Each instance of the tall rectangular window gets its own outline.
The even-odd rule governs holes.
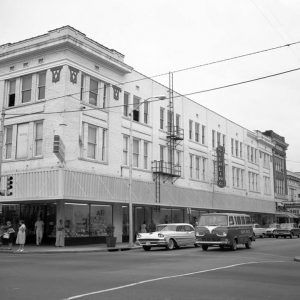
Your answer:
[[[103,83],[102,90],[103,88],[102,97],[102,107],[105,108],[107,103],[108,96],[109,84],[105,83]]]
[[[88,126],[88,142],[87,157],[89,158],[96,159],[96,155],[97,141],[97,127],[89,125]]]
[[[202,144],[205,144],[205,127],[206,126],[202,125]]]
[[[107,130],[108,129],[104,128],[102,130],[102,138],[101,153],[101,160],[104,161],[106,160],[106,148],[107,134]]]
[[[220,146],[221,144],[221,133],[219,132],[217,132],[217,146]]]
[[[145,141],[144,142],[144,169],[148,169],[148,145],[149,143]]]
[[[198,179],[199,181],[200,177],[200,157],[196,156],[195,160],[196,166],[195,165],[196,169],[196,179]]]
[[[206,180],[206,170],[207,158],[202,158],[202,180]]]
[[[149,115],[149,103],[150,102],[146,101],[144,103],[144,123],[147,124],[148,124],[149,120],[148,121]]]
[[[160,161],[164,161],[164,151],[165,147],[161,145],[160,146]]]
[[[28,156],[28,134],[29,124],[27,123],[23,123],[25,124],[19,124],[17,127],[17,144],[16,157],[20,159],[29,157]]]
[[[244,170],[241,169],[241,188],[244,188]]]
[[[8,159],[12,158],[12,140],[13,126],[6,126],[5,129],[6,129],[6,133],[5,148],[5,158]]]
[[[140,98],[139,98],[135,96],[133,98],[133,117],[132,115],[133,120],[138,122],[140,121],[139,110],[140,102]]]
[[[198,142],[199,142],[199,130],[200,124],[196,122],[195,123],[195,141]]]
[[[240,144],[240,158],[243,158],[243,145],[241,141]]]
[[[178,114],[176,114],[176,133],[179,134],[180,126],[180,115]]]
[[[127,117],[129,112],[129,93],[125,92],[124,92],[124,102],[123,111],[123,115]]]
[[[166,110],[162,107],[160,107],[160,129],[163,130],[164,128],[164,110]]]
[[[14,79],[9,81],[9,93],[8,106],[10,107],[15,106],[15,97],[16,93],[15,95],[16,83],[16,79]]]
[[[124,135],[123,138],[123,165],[128,165],[128,149],[129,141],[129,137]]]
[[[89,99],[89,103],[96,106],[97,105],[98,91],[98,81],[94,80],[95,79],[90,78],[90,82]]]
[[[235,139],[231,138],[231,154],[233,157],[234,153],[234,140]]]
[[[43,122],[36,122],[35,125],[35,146],[34,155],[37,156],[41,156],[43,153],[42,154],[43,137]]]
[[[85,77],[82,73],[81,76],[81,81],[80,85],[81,83],[80,90],[80,100],[83,101],[84,97],[84,79]]]
[[[215,130],[212,130],[212,148],[215,148]]]
[[[191,120],[189,120],[189,139],[192,140],[193,134],[193,121]]]
[[[193,156],[194,155],[190,154],[190,178],[193,178]]]
[[[234,170],[237,168],[233,167],[232,168],[232,183],[233,187],[236,186],[236,182],[235,175],[236,171]]]
[[[46,81],[46,71],[44,71],[39,73],[38,74],[38,100],[46,99],[45,98]]]
[[[31,101],[31,97],[32,79],[32,75],[27,75],[22,77],[22,103],[26,103]]]
[[[139,140],[137,139],[133,139],[133,167],[134,167],[138,168],[139,166]]]
[[[172,113],[169,109],[167,112],[167,131],[171,131],[172,130],[173,118],[173,111]]]
[[[238,157],[239,155],[239,143],[236,139],[235,144],[235,156]]]
[[[223,142],[223,147],[226,148],[226,135],[223,134],[223,138],[222,136]]]

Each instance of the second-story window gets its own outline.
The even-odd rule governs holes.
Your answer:
[[[217,132],[217,146],[220,146],[221,144],[221,133],[219,132]]]
[[[17,129],[17,134],[16,153],[16,157],[19,159],[24,159],[28,157],[28,135],[29,123],[24,123],[22,124],[18,124]]]
[[[202,143],[204,146],[205,142],[205,127],[206,126],[202,125]]]
[[[147,124],[148,124],[149,120],[148,121],[149,115],[149,104],[146,100],[144,103],[144,123]]]
[[[192,140],[193,134],[193,121],[191,120],[189,120],[189,139]]]
[[[45,98],[46,81],[46,71],[38,73],[38,100],[46,99]]]
[[[88,142],[87,157],[90,158],[95,159],[96,157],[97,138],[97,128],[94,126],[89,125],[88,128]]]
[[[128,149],[129,141],[129,137],[124,135],[123,138],[123,165],[128,165]]]
[[[123,115],[127,117],[129,113],[129,93],[125,92],[124,93],[124,102],[123,111]]]
[[[149,143],[145,141],[144,142],[144,169],[148,169],[148,145]]]
[[[133,99],[133,117],[132,115],[133,120],[139,122],[140,120],[139,110],[140,102],[140,98],[139,98],[136,96],[134,96]]]
[[[162,107],[160,107],[160,129],[163,130],[164,128],[164,108]]]
[[[5,158],[8,159],[12,158],[12,140],[13,126],[7,126],[6,128],[6,132],[5,149]]]
[[[89,103],[96,106],[97,105],[98,91],[98,81],[95,80],[91,78],[90,81],[89,99]]]
[[[212,130],[212,148],[215,148],[215,130]]]
[[[137,139],[133,139],[133,167],[134,167],[138,168],[139,166],[139,147],[140,141]]]
[[[31,74],[22,77],[22,103],[26,103],[31,101],[31,96],[32,80],[32,76]]]
[[[8,106],[10,107],[15,106],[15,99],[16,93],[15,95],[16,83],[16,79],[14,79],[9,81],[9,93]]]
[[[35,125],[35,141],[34,154],[35,156],[39,156],[42,155],[43,136],[43,122],[36,122]]]

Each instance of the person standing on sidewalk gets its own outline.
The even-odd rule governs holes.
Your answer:
[[[17,235],[16,244],[19,244],[19,249],[16,251],[22,252],[24,251],[24,247],[26,238],[26,227],[23,220],[20,220],[19,223],[20,227],[19,227]]]
[[[64,220],[60,219],[56,227],[56,241],[55,246],[58,247],[64,247],[64,228],[63,221]]]
[[[10,250],[12,249],[12,245],[14,240],[14,236],[15,230],[14,230],[10,221],[7,221],[5,226],[3,228],[5,231],[3,237],[8,240],[8,249]]]
[[[43,237],[44,227],[44,223],[41,219],[39,215],[35,224],[36,241],[36,244],[38,247],[41,243]]]

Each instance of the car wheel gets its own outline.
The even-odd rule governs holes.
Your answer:
[[[200,247],[199,246],[199,245],[195,243],[194,246],[196,248]]]
[[[175,247],[175,243],[173,239],[170,239],[167,246],[165,247],[169,250],[173,250]]]
[[[286,239],[286,236],[283,237]]]
[[[261,238],[264,238],[266,236],[263,234],[262,233]]]
[[[150,251],[151,247],[149,246],[143,246],[143,249],[146,251]]]
[[[232,251],[236,251],[237,249],[237,243],[235,239],[234,239],[232,243],[230,248],[231,248]]]
[[[202,249],[203,251],[207,251],[208,249],[208,245],[202,245]]]
[[[248,249],[250,249],[252,245],[252,243],[251,238],[250,240],[249,238],[247,243],[245,243],[245,247]]]
[[[219,247],[222,251],[223,250],[225,249],[224,245],[219,245]]]
[[[293,234],[291,234],[290,237],[291,240],[293,238]]]

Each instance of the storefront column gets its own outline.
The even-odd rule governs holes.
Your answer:
[[[65,218],[65,204],[63,200],[58,200],[56,204],[56,225],[61,218],[63,220],[63,224],[64,224]]]
[[[113,224],[115,228],[115,237],[117,237],[117,242],[121,243],[122,241],[123,223],[123,216],[122,205],[118,204],[114,204],[113,207]]]

